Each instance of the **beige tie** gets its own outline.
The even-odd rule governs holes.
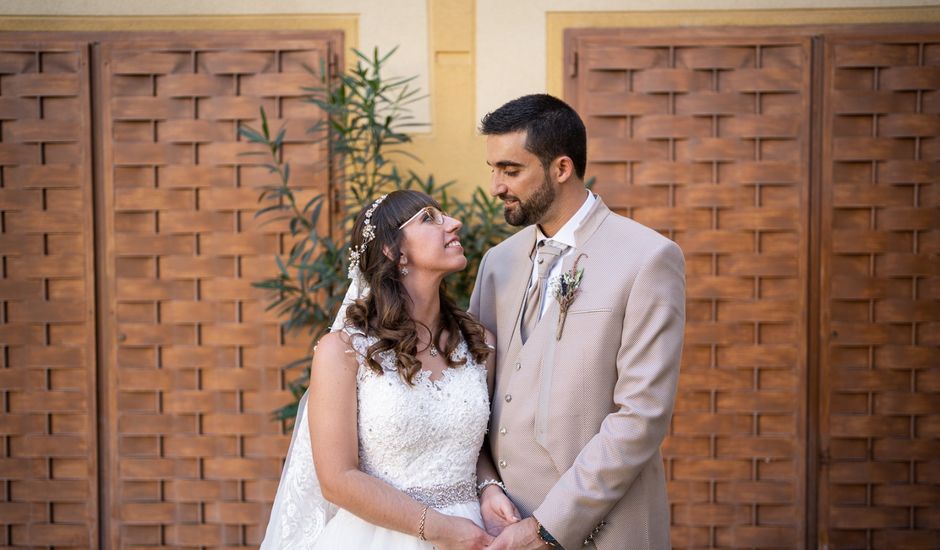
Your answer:
[[[523,344],[534,330],[540,317],[545,292],[545,280],[560,255],[564,252],[564,248],[549,244],[546,239],[537,244],[535,261],[538,271],[538,280],[528,288],[521,325],[521,335]]]

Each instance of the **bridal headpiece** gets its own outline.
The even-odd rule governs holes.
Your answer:
[[[362,233],[362,239],[359,245],[350,247],[348,277],[351,279],[356,280],[360,274],[359,266],[361,257],[365,252],[368,245],[375,237],[375,226],[371,220],[372,216],[377,208],[384,200],[388,194],[383,194],[375,200],[365,214],[365,218]]]

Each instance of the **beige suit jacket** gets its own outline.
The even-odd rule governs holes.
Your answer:
[[[684,329],[684,260],[679,246],[655,231],[610,211],[599,198],[576,233],[576,250],[563,259],[563,269],[569,270],[578,256],[584,273],[579,293],[570,308],[560,341],[555,338],[560,308],[554,299],[523,346],[519,333],[522,304],[531,273],[536,227],[527,227],[486,253],[483,258],[469,309],[497,338],[497,373],[488,445],[510,496],[525,517],[533,514],[566,549],[580,548],[591,534],[596,549],[669,549],[669,510],[660,448],[672,415]]]

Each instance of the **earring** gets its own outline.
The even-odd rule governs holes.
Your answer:
[[[403,266],[400,268],[400,272],[401,276],[405,276],[409,273],[408,269],[404,266]]]

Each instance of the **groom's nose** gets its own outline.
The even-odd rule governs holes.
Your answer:
[[[491,175],[490,186],[490,195],[496,197],[505,193],[508,191],[508,187],[503,183],[502,183],[500,175],[496,171]]]

